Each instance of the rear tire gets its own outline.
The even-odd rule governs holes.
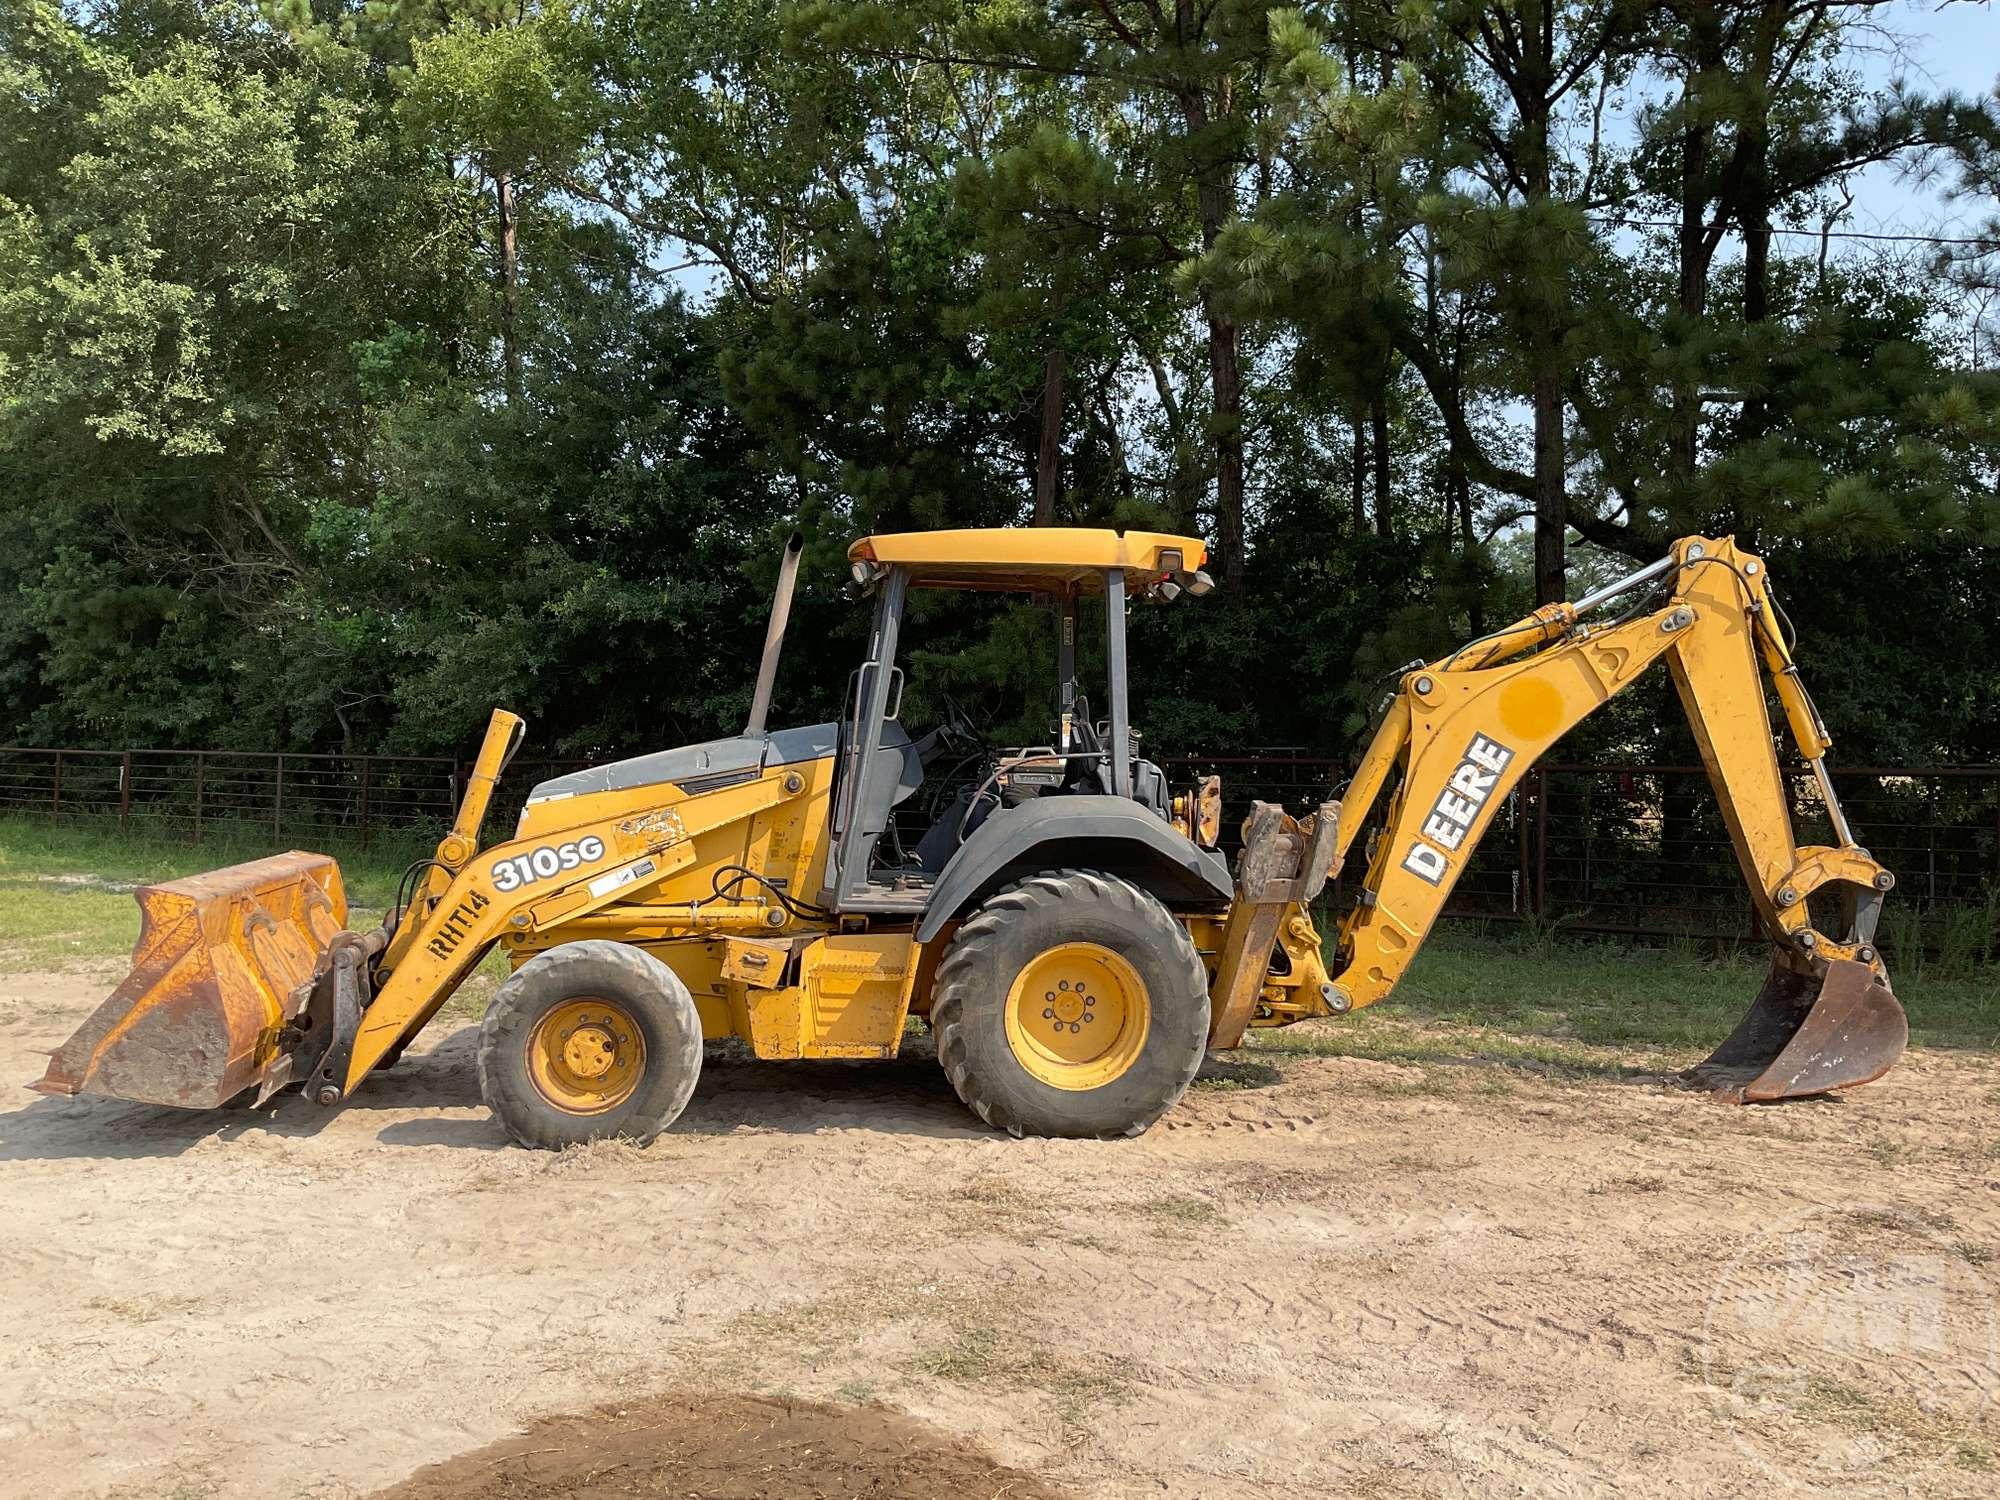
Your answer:
[[[931,1014],[939,1058],[961,1099],[984,1121],[1015,1135],[1112,1138],[1140,1134],[1184,1095],[1203,1059],[1211,1015],[1206,974],[1188,932],[1159,901],[1125,880],[1091,871],[1059,870],[1031,876],[988,899],[960,926],[937,970]]]
[[[482,1094],[494,1115],[517,1143],[553,1150],[608,1138],[648,1144],[681,1114],[696,1084],[702,1057],[702,1026],[691,995],[673,970],[639,948],[606,939],[567,943],[528,962],[505,982],[490,1002],[480,1027],[478,1066]]]

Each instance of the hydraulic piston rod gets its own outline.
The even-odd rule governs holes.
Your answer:
[[[1671,555],[1588,593],[1574,604],[1575,614],[1580,617],[1608,601],[1672,571],[1678,564],[1677,559]]]

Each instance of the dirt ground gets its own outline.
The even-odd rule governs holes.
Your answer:
[[[254,1115],[199,1115],[18,1093],[0,1124],[0,1495],[127,1497],[414,1496],[981,1494],[988,1458],[1017,1470],[994,1495],[1249,1497],[1661,1494],[1788,1488],[1988,1496],[2000,1481],[1994,1254],[2000,1251],[2000,1066],[1985,1058],[1915,1053],[1883,1083],[1832,1101],[1734,1110],[1647,1080],[1567,1080],[1489,1066],[1307,1058],[1228,1069],[1139,1141],[1014,1143],[977,1127],[921,1051],[894,1065],[770,1065],[712,1055],[688,1115],[657,1146],[539,1154],[508,1148],[478,1101],[469,1029],[442,1035],[331,1114],[293,1100]],[[0,976],[0,1079],[27,1082],[116,973]],[[814,1489],[793,1485],[815,1443],[831,1443]],[[802,1402],[862,1408],[843,1421]]]

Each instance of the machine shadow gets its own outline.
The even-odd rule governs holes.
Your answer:
[[[297,1099],[275,1100],[255,1111],[183,1110],[84,1095],[76,1098],[41,1098],[19,1109],[0,1113],[0,1162],[75,1160],[123,1160],[178,1157],[208,1139],[227,1141],[254,1134],[307,1139],[322,1131],[332,1116]]]
[[[706,1048],[701,1076],[687,1108],[661,1138],[765,1133],[808,1135],[836,1131],[950,1139],[993,1139],[995,1133],[975,1118],[958,1099],[926,1042],[916,1038],[897,1060],[757,1060],[740,1041],[713,1042]],[[389,1145],[446,1145],[484,1151],[509,1147],[505,1133],[483,1113],[477,1118],[431,1116],[389,1123],[376,1138]],[[469,1026],[438,1047],[472,1046],[476,1031]],[[478,1105],[476,1077],[470,1081],[471,1098],[451,1101]]]
[[[739,1043],[711,1048],[693,1099],[670,1133],[685,1135],[727,1134],[740,1131],[812,1134],[832,1130],[969,1139],[992,1139],[995,1133],[974,1116],[957,1097],[927,1044],[913,1045],[895,1060],[821,1060],[759,1061]]]
[[[476,1068],[477,1027],[468,1023],[423,1052],[411,1052],[390,1071],[373,1073],[351,1099],[329,1111],[287,1092],[252,1110],[187,1111],[96,1097],[42,1098],[0,1115],[0,1161],[172,1158],[208,1140],[231,1141],[256,1134],[291,1139],[313,1139],[336,1122],[385,1111],[420,1110],[423,1117],[387,1122],[374,1135],[381,1144],[491,1151],[514,1148],[483,1107]],[[738,1042],[711,1045],[694,1096],[667,1137],[766,1132],[797,1134],[845,1131],[940,1138],[991,1139],[994,1133],[964,1109],[925,1043],[916,1038],[896,1061],[758,1061]],[[476,1117],[436,1113],[476,1109]]]
[[[728,1048],[707,1057],[694,1095],[678,1120],[660,1138],[660,1145],[677,1138],[766,1133],[797,1135],[844,1132],[953,1139],[994,1139],[994,1133],[966,1111],[929,1055],[895,1061],[759,1061]],[[503,1130],[483,1112],[477,1117],[435,1116],[391,1122],[378,1132],[376,1139],[384,1145],[445,1146],[480,1151],[514,1149]]]
[[[254,1109],[184,1110],[92,1096],[40,1098],[19,1109],[0,1113],[0,1162],[79,1159],[131,1159],[177,1157],[206,1140],[231,1141],[254,1134],[290,1139],[312,1139],[349,1113],[382,1110],[480,1107],[475,1054],[476,1028],[467,1027],[450,1034],[428,1051],[410,1054],[391,1071],[374,1073],[354,1097],[332,1110],[313,1105],[294,1092],[281,1093]],[[495,1129],[496,1144],[505,1142]]]

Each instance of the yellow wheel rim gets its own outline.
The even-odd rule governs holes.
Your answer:
[[[1076,942],[1056,946],[1030,960],[1012,984],[1005,1009],[1006,1036],[1016,1060],[1038,1081],[1066,1091],[1084,1091],[1102,1087],[1123,1075],[1142,1053],[1150,1024],[1150,1004],[1145,985],[1134,967],[1118,953],[1096,943]]]
[[[595,997],[581,997],[562,1002],[545,1012],[531,1030],[526,1043],[527,1070],[536,1089],[553,1107],[571,1114],[599,1114],[615,1108],[631,1096],[645,1068],[645,1047],[642,1033],[630,1012],[615,1002]]]

